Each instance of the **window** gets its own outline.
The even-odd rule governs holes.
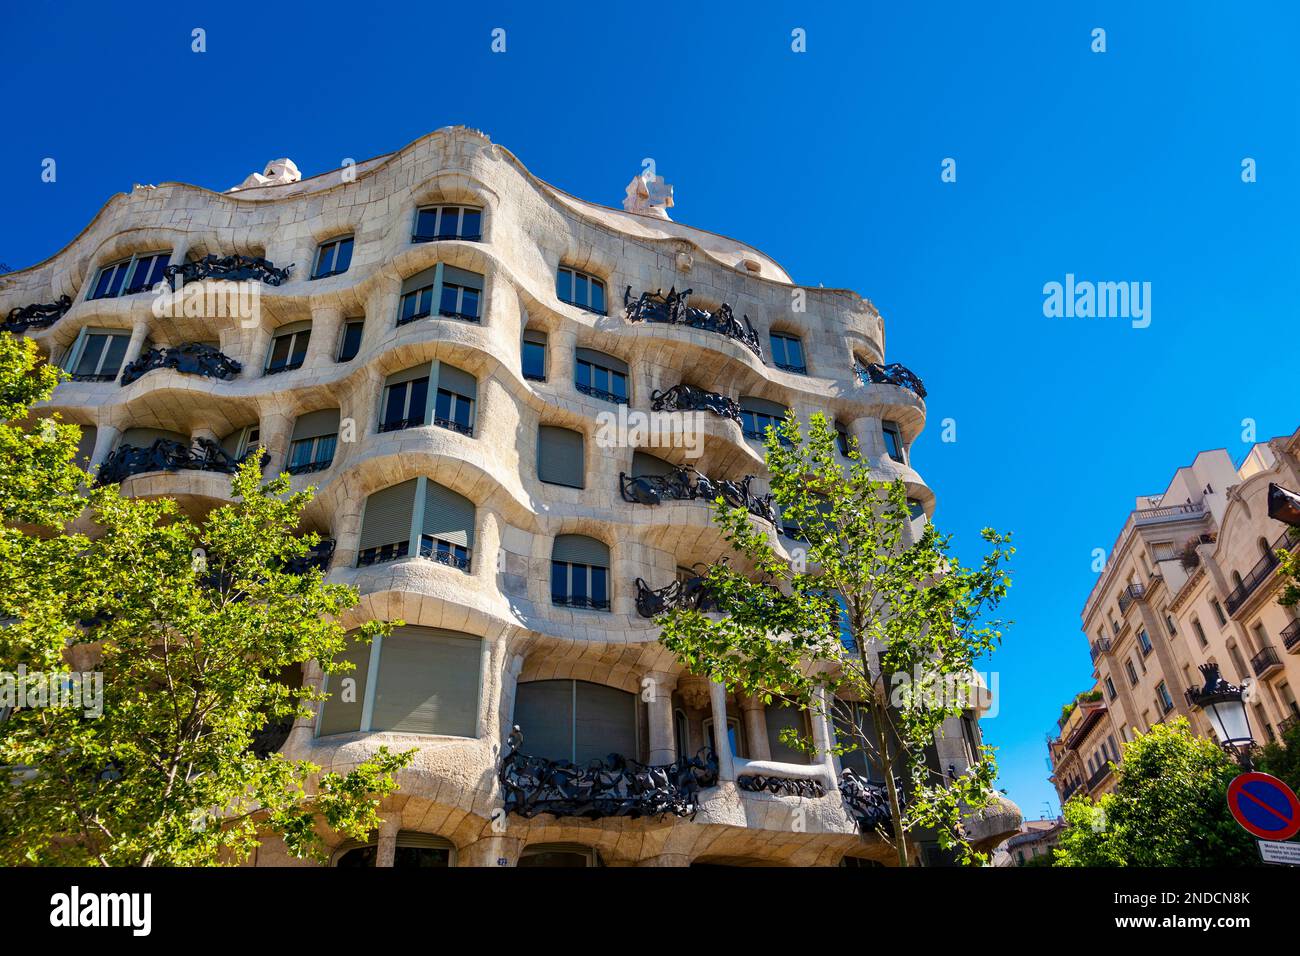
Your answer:
[[[438,386],[435,398],[434,424],[469,436],[473,436],[474,409],[476,398],[476,380],[471,374],[445,363],[438,363]]]
[[[402,483],[379,490],[369,495],[364,504],[358,556],[358,568],[405,557],[410,553],[411,525],[419,479],[410,479]]]
[[[443,269],[439,311],[439,315],[477,323],[480,319],[479,305],[483,284],[483,276],[448,266]]]
[[[1220,626],[1225,626],[1227,623],[1227,619],[1219,602],[1217,599],[1212,598],[1210,602]]]
[[[471,567],[476,512],[475,505],[467,498],[425,477],[419,477],[372,493],[366,500],[363,511],[362,529],[357,566],[362,567],[410,556],[412,537],[419,539],[418,556],[468,573]]]
[[[605,288],[602,280],[589,274],[567,267],[561,266],[557,272],[557,282],[556,289],[557,297],[562,301],[587,311],[602,315],[606,315]]]
[[[1114,683],[1111,677],[1108,675],[1104,681],[1108,698],[1110,701],[1114,701],[1117,696],[1117,691]]]
[[[553,544],[551,591],[552,603],[558,606],[609,611],[611,606],[608,581],[609,548],[601,542],[583,535],[559,535]]]
[[[741,725],[738,718],[728,717],[726,721],[729,745],[732,755],[738,757],[744,757],[743,737]],[[714,722],[712,718],[703,720],[703,734],[708,746],[716,750],[716,742],[714,736]]]
[[[375,637],[373,647],[352,642],[335,660],[346,660],[356,665],[354,670],[326,675],[325,691],[329,696],[322,708],[318,729],[319,736],[345,733],[382,731],[477,738],[482,652],[482,642],[472,635],[436,628],[405,626],[396,628],[389,637]]]
[[[1144,657],[1150,654],[1152,648],[1152,644],[1145,628],[1139,628],[1137,635],[1137,639],[1142,653]]]
[[[265,374],[269,375],[300,368],[304,362],[311,334],[311,322],[309,321],[293,323],[276,331],[268,355]]]
[[[421,479],[424,484],[423,512],[421,516],[421,556],[465,572],[470,572],[476,511],[473,502],[456,492],[428,479]]]
[[[340,413],[338,409],[325,409],[300,416],[295,423],[290,445],[287,472],[292,475],[316,472],[329,468],[333,460],[337,443]]]
[[[788,763],[806,764],[810,762],[809,755],[781,739],[782,731],[790,731],[800,740],[807,742],[809,738],[808,723],[804,712],[794,705],[773,703],[765,708],[767,733],[770,753],[773,760]]]
[[[153,288],[157,283],[163,281],[165,269],[169,262],[170,252],[161,252],[136,255],[101,268],[87,298],[92,300],[133,294]]]
[[[584,394],[618,404],[628,404],[627,364],[617,358],[587,348],[577,348],[576,353],[575,378],[576,389]]]
[[[393,868],[446,868],[452,866],[454,855],[454,847],[450,842],[440,837],[418,832],[401,831],[397,836],[393,864]],[[378,856],[377,845],[373,843],[361,844],[353,840],[347,840],[335,851],[333,866],[337,868],[364,868],[376,866]]]
[[[1173,708],[1174,704],[1171,696],[1164,681],[1160,681],[1156,687],[1157,700],[1162,714],[1168,714]]]
[[[1138,683],[1139,678],[1135,667],[1131,659],[1127,659],[1125,663],[1126,672],[1131,685],[1134,686]]]
[[[414,243],[453,239],[477,241],[481,238],[481,225],[482,211],[479,207],[449,205],[420,208],[417,212],[415,227],[412,237]]]
[[[902,432],[898,424],[893,421],[882,421],[882,428],[887,454],[894,460],[900,463],[906,464],[903,441]]]
[[[852,771],[868,780],[882,780],[881,773],[877,763],[879,750],[877,745],[873,718],[862,703],[846,701],[836,698],[831,706],[836,746],[848,751],[839,755],[841,767]]]
[[[69,361],[65,369],[71,374],[73,380],[93,382],[114,380],[120,371],[130,340],[130,334],[124,331],[94,330],[84,329],[68,354]]]
[[[576,488],[583,488],[585,483],[584,454],[584,442],[582,433],[561,427],[541,425],[539,429],[537,466],[539,481]]]
[[[1175,559],[1178,555],[1175,546],[1173,542],[1157,542],[1152,544],[1152,552],[1153,556],[1157,562]]]
[[[906,500],[910,518],[915,519],[925,515],[924,506],[918,499],[908,498]]]
[[[781,444],[787,445],[791,444],[781,431],[781,427],[788,409],[781,404],[752,396],[747,396],[740,399],[743,432],[746,438],[762,441],[766,439],[766,432],[769,427],[777,431]]]
[[[526,330],[523,335],[522,352],[522,374],[525,379],[544,382],[546,378],[546,362],[547,336],[545,332],[534,330]]]
[[[615,687],[579,680],[561,679],[520,682],[517,686],[514,710],[514,724],[519,726],[524,737],[524,749],[531,755],[553,760],[566,760],[580,765],[615,754],[632,759],[638,759],[638,733],[639,709],[636,695]]]
[[[1202,627],[1198,619],[1194,616],[1191,621],[1193,629],[1200,645],[1203,648],[1208,646],[1208,640]]]
[[[401,290],[397,323],[400,326],[432,314],[432,306],[438,271],[436,267],[416,274],[404,280]]]
[[[770,339],[774,365],[781,370],[801,374],[808,374],[804,358],[801,340],[797,337],[783,333],[771,332]]]
[[[1177,631],[1176,626],[1172,617],[1167,611],[1164,616],[1167,630],[1170,636],[1177,636]]]
[[[350,319],[345,321],[342,331],[341,339],[337,359],[340,363],[350,361],[359,353],[364,327],[364,319]]]
[[[673,720],[674,740],[677,758],[689,756],[689,734],[688,719],[685,711],[680,708],[673,708]]]
[[[834,425],[836,436],[837,446],[841,455],[846,458],[850,456],[850,453],[853,447],[847,428],[840,422],[836,421]]]
[[[341,274],[347,271],[351,262],[354,241],[352,236],[348,236],[331,240],[319,246],[312,279],[318,279]]]
[[[378,431],[382,433],[424,425],[428,396],[430,369],[426,364],[389,375],[386,381],[381,403],[381,415]]]

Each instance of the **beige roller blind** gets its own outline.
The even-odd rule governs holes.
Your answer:
[[[385,380],[385,387],[387,387],[422,378],[428,378],[430,374],[430,365],[426,363],[409,368],[390,374]]]
[[[779,403],[764,399],[751,396],[745,396],[740,399],[740,403],[743,409],[753,412],[772,416],[778,418],[784,418],[787,408]]]
[[[472,550],[473,546],[475,515],[475,506],[473,502],[458,493],[426,478],[423,521],[423,533]]]
[[[438,387],[449,391],[472,400],[476,400],[477,384],[473,375],[447,363],[439,363],[438,374]]]
[[[346,647],[334,660],[347,661],[357,666],[346,673],[327,674],[325,691],[330,695],[324,703],[318,731],[320,736],[360,731],[362,711],[368,679],[367,671],[371,649],[370,644],[358,642],[349,633]],[[345,682],[349,679],[356,683],[350,689]]]
[[[377,491],[370,495],[365,503],[360,544],[361,550],[387,545],[409,540],[416,491],[417,479],[410,479],[405,482]]]
[[[383,639],[371,730],[473,737],[478,736],[478,708],[481,674],[481,641],[474,636],[438,629],[402,626]]]
[[[631,472],[632,476],[671,476],[677,467],[656,456],[638,450],[634,452]]]
[[[573,720],[574,682],[570,680],[544,680],[521,683],[517,686],[514,711],[514,724],[519,726],[524,736],[522,748],[524,753],[552,760],[572,760],[574,751]]]
[[[545,482],[579,488],[584,487],[584,458],[583,437],[581,433],[565,428],[542,425],[539,430],[538,471],[539,479]]]
[[[608,354],[591,349],[579,347],[575,351],[576,358],[607,369],[627,374],[628,366],[626,362]]]
[[[444,265],[443,282],[469,288],[483,290],[483,276],[479,274]]]
[[[609,568],[609,548],[603,543],[596,539],[581,535],[560,535],[555,538],[551,560],[590,565]]]
[[[547,332],[540,330],[529,329],[524,331],[523,336],[523,341],[545,346],[547,343]]]
[[[150,446],[158,438],[179,442],[186,445],[190,443],[189,436],[180,433],[158,429],[144,428],[131,428],[123,432],[118,444],[145,448]]]
[[[604,759],[611,754],[618,754],[631,759],[638,759],[635,694],[608,686],[578,680],[575,684],[576,698],[575,721],[575,763],[584,764],[594,759]]]
[[[436,277],[436,267],[432,267],[409,277],[403,281],[401,288],[401,294],[405,294],[409,292],[433,285]]]
[[[321,410],[304,414],[296,420],[292,436],[293,441],[319,437],[338,433],[340,417],[340,410],[336,408]]]

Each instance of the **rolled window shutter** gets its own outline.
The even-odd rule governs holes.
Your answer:
[[[475,401],[477,385],[474,376],[454,366],[444,363],[440,363],[438,373],[438,387]]]
[[[609,686],[582,681],[576,681],[575,763],[584,764],[595,759],[606,759],[611,753],[637,760],[636,698],[634,694]]]
[[[329,435],[337,434],[339,429],[340,409],[324,409],[302,415],[296,420],[291,440],[295,441]]]
[[[234,456],[238,454],[240,444],[243,437],[246,432],[246,428],[239,428],[221,439],[220,444],[223,449],[230,455]]]
[[[324,703],[318,731],[320,736],[356,732],[361,729],[360,724],[368,680],[368,670],[371,647],[369,643],[356,642],[349,633],[345,649],[336,656],[335,660],[352,662],[356,667],[348,672],[328,674],[325,689],[329,696]],[[352,701],[343,701],[344,683],[348,679],[355,681],[355,691],[348,694]]]
[[[658,457],[642,451],[634,451],[631,475],[636,476],[671,476],[675,471],[677,467]]]
[[[273,337],[277,338],[303,331],[308,330],[312,327],[312,320],[301,320],[303,321],[294,322],[275,328],[272,333]]]
[[[360,549],[364,550],[409,540],[416,488],[418,479],[410,479],[397,485],[376,491],[368,497],[365,503]]]
[[[78,442],[76,457],[76,462],[83,467],[87,467],[91,461],[97,437],[97,427],[93,425],[82,425],[81,430],[81,436]]]
[[[524,331],[523,336],[523,341],[545,346],[547,343],[547,334],[545,331],[529,329]]]
[[[430,365],[426,363],[399,371],[391,374],[385,380],[385,387],[387,387],[422,378],[428,378],[430,374]]]
[[[130,428],[123,433],[119,441],[119,445],[130,445],[136,447],[147,448],[158,438],[179,442],[187,446],[190,442],[189,436],[180,433],[157,429],[143,428]]]
[[[777,761],[802,764],[809,761],[808,755],[784,743],[780,738],[781,731],[786,728],[793,728],[800,737],[806,739],[808,735],[803,712],[796,707],[788,705],[782,706],[773,704],[766,707],[766,721],[768,740],[772,759]]]
[[[403,281],[401,288],[401,294],[405,294],[425,287],[433,285],[436,277],[436,267],[432,267],[409,277]]]
[[[552,560],[608,568],[610,561],[608,548],[603,542],[586,536],[568,534],[556,536],[553,548]]]
[[[449,839],[432,834],[406,830],[398,832],[397,841],[398,845],[404,847],[412,847],[428,849],[454,850],[455,846]]]
[[[514,724],[520,727],[523,737],[522,751],[527,754],[553,760],[573,760],[573,680],[542,680],[517,684],[514,711]]]
[[[779,403],[751,396],[745,396],[740,399],[741,408],[758,414],[763,414],[778,418],[784,418],[787,408]]]
[[[461,495],[431,480],[426,480],[423,521],[423,533],[472,550],[475,518],[475,506],[473,502]]]
[[[401,627],[383,639],[371,730],[473,737],[478,736],[478,711],[482,646],[479,638],[457,632],[424,627]]]
[[[607,369],[627,374],[628,366],[626,362],[613,356],[594,350],[580,347],[575,350],[576,358]]]
[[[483,289],[483,276],[479,274],[444,265],[443,282],[479,290]]]
[[[541,481],[578,488],[584,487],[584,460],[583,437],[581,433],[569,429],[553,426],[541,426],[539,433],[538,475]]]

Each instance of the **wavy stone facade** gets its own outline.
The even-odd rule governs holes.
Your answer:
[[[728,552],[702,501],[629,502],[620,495],[620,473],[631,473],[634,448],[597,447],[597,416],[618,406],[574,386],[578,350],[593,350],[625,363],[628,409],[649,411],[652,393],[685,383],[738,399],[830,413],[854,437],[878,474],[903,478],[919,512],[933,512],[933,494],[901,457],[924,424],[925,404],[914,388],[874,381],[856,367],[884,363],[883,321],[870,303],[850,291],[795,286],[778,264],[749,246],[699,229],[580,201],[534,178],[510,152],[459,126],[436,132],[351,171],[224,194],[182,184],[140,187],[113,197],[71,245],[38,266],[0,277],[0,314],[69,296],[72,306],[52,322],[25,330],[54,362],[89,365],[90,329],[123,335],[115,372],[153,349],[205,342],[241,367],[225,378],[157,365],[125,385],[99,369],[59,386],[48,408],[87,428],[84,454],[97,467],[129,436],[221,444],[234,458],[254,436],[273,470],[287,467],[296,424],[312,413],[337,411],[342,424],[331,461],[292,482],[318,488],[305,524],[336,542],[328,579],[355,586],[363,597],[344,625],[382,618],[476,642],[480,682],[467,732],[458,735],[379,730],[322,734],[316,720],[292,727],[284,751],[344,771],[382,745],[419,752],[390,801],[372,858],[390,866],[404,847],[435,847],[453,865],[513,865],[522,858],[564,862],[579,855],[611,865],[712,862],[833,865],[848,857],[889,862],[893,852],[873,836],[862,837],[839,792],[839,759],[809,765],[775,759],[763,708],[682,673],[636,608],[637,578],[654,588],[670,584],[679,570]],[[521,688],[538,681],[572,681],[573,709],[592,685],[626,692],[636,738],[631,760],[663,766],[705,748],[707,720],[721,742],[730,717],[740,753],[720,753],[716,779],[700,790],[694,816],[596,817],[504,814],[499,772]],[[92,299],[107,264],[162,251],[172,264],[235,253],[295,267],[284,282],[261,285],[257,322],[223,318],[156,318],[149,291]],[[474,512],[464,562],[360,553],[368,496],[416,478],[468,500]],[[423,424],[381,431],[385,381],[418,365],[452,366],[473,379],[472,429]],[[626,320],[621,305],[627,287],[633,292],[692,288],[691,304],[715,311],[724,303],[753,324],[764,359],[738,340],[706,329]],[[569,534],[595,540],[608,549],[608,610],[559,606],[550,593],[554,541]],[[127,494],[174,496],[196,513],[228,498],[229,478],[221,468],[149,466],[121,481]],[[440,287],[451,274],[482,277],[475,322],[438,313],[399,324],[404,282],[428,270]],[[699,472],[720,479],[763,474],[762,448],[732,419],[706,414]],[[544,482],[537,476],[541,425],[582,434],[582,489]],[[417,209],[445,204],[481,209],[478,236],[413,242]],[[607,315],[559,300],[555,277],[563,266],[603,281]],[[756,775],[822,783],[822,797],[744,790],[735,778]],[[276,331],[310,327],[305,355],[267,375]],[[976,841],[990,847],[1020,823],[1008,803],[971,825]],[[319,246],[351,235],[351,264],[340,274],[313,279]],[[973,721],[937,742],[936,760],[960,772],[968,758]],[[771,332],[800,338],[806,375],[772,365]],[[521,374],[524,332],[547,342],[544,382]],[[344,322],[365,318],[356,356],[339,361]],[[387,688],[372,689],[358,726],[374,727]],[[277,844],[267,844],[252,863],[293,863]],[[673,463],[684,463],[681,450],[648,449]],[[808,728],[822,742],[834,731],[824,726]],[[323,680],[314,665],[303,680]]]

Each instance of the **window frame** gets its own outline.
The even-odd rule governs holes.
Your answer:
[[[625,372],[594,361],[590,358],[575,355],[574,372],[574,384],[576,390],[585,395],[615,404],[625,405],[630,404],[629,374]],[[597,372],[605,374],[609,385],[613,386],[621,382],[623,394],[614,389],[601,389],[597,383]],[[584,384],[580,379],[583,367],[588,370],[588,383]]]
[[[422,243],[454,240],[481,242],[483,221],[484,207],[466,204],[444,203],[435,203],[416,208],[411,235],[411,243]],[[435,231],[432,235],[420,234],[419,229],[422,213],[435,212]],[[464,234],[466,211],[477,213],[479,218],[479,232],[471,235]],[[456,232],[452,233],[441,232],[444,218],[448,210],[457,210]]]
[[[155,251],[134,253],[130,256],[107,263],[98,269],[85,297],[85,301],[116,298],[148,291],[160,281],[164,281],[163,276],[159,275],[155,282],[143,285],[138,283],[136,273],[142,261],[163,258],[159,271],[169,266],[173,249]],[[112,291],[101,295],[96,295],[106,271],[119,269],[121,266],[120,278],[112,287]],[[152,262],[150,266],[152,272],[153,266]]]
[[[801,337],[792,333],[774,330],[769,332],[769,343],[772,354],[773,365],[780,370],[795,374],[808,375],[807,359]],[[789,359],[790,343],[794,343],[798,350],[799,364],[778,361],[777,354],[777,344],[779,340],[782,344],[781,351],[784,358]]]
[[[348,233],[325,241],[319,244],[311,277],[312,280],[327,278],[343,274],[347,272],[350,266],[355,246],[355,234]],[[336,267],[344,244],[348,247],[346,264],[341,268]],[[330,267],[328,271],[322,271],[321,267],[328,249],[330,256]]]
[[[344,319],[341,327],[338,347],[335,352],[335,359],[336,363],[350,362],[359,355],[364,335],[365,318]],[[356,351],[350,356],[344,357],[349,329],[355,326],[360,328],[356,345]]]
[[[902,428],[896,421],[882,419],[881,424],[884,443],[887,456],[898,463],[907,465],[907,457]],[[893,440],[894,449],[891,451],[891,436]]]
[[[559,301],[593,314],[604,316],[608,316],[608,290],[605,280],[601,277],[577,268],[560,264],[556,271],[556,296]],[[559,286],[561,273],[569,273],[569,293],[572,298],[566,298],[560,294]],[[578,277],[585,279],[587,291],[587,300],[585,304],[577,300]],[[593,288],[599,288],[603,308],[597,308],[591,304],[593,297],[592,292]]]
[[[73,381],[86,382],[109,382],[117,379],[126,363],[126,356],[129,349],[132,334],[129,330],[83,327],[80,331],[70,350],[63,368],[71,376]],[[91,339],[97,337],[105,338],[105,345],[99,356],[94,373],[80,373],[76,370],[84,358]],[[111,351],[111,340],[115,338],[123,338],[126,343],[117,368],[112,374],[103,373],[104,364]]]
[[[322,435],[290,441],[285,467],[286,472],[291,475],[313,473],[326,470],[332,466],[337,450],[338,432],[332,434]],[[306,461],[301,465],[294,465],[294,449],[305,445],[311,445],[310,454]],[[323,443],[327,439],[333,439],[329,451],[329,457],[323,460],[318,457]]]
[[[277,334],[273,331],[263,371],[263,376],[278,374],[295,370],[302,368],[306,360],[312,332],[312,328],[309,324],[306,328],[301,328],[294,331]],[[278,341],[288,338],[289,344],[286,363],[277,367],[272,365]],[[295,348],[301,335],[305,340],[302,347],[301,358],[295,363],[292,358],[296,353]]]

